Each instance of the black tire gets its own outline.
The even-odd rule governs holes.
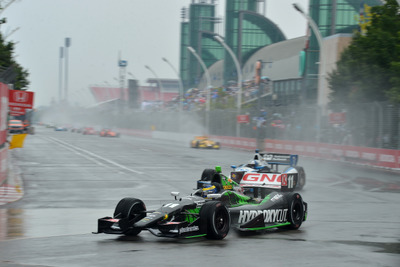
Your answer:
[[[304,205],[301,195],[297,193],[290,193],[288,197],[288,210],[287,221],[291,224],[287,226],[284,228],[290,229],[297,230],[301,225],[304,219],[305,214]]]
[[[219,147],[216,149],[220,149],[221,147],[220,142],[216,142],[216,145]]]
[[[196,141],[195,146],[195,148],[199,148],[200,144],[200,142],[198,141]]]
[[[214,169],[204,169],[202,174],[201,176],[201,180],[204,181],[212,181],[213,176],[217,173]]]
[[[298,180],[296,188],[298,190],[304,189],[302,188],[305,186],[306,182],[306,175],[303,167],[297,166],[294,168],[297,170],[298,174]]]
[[[226,237],[229,231],[230,227],[231,219],[230,214],[228,208],[219,201],[211,201],[207,202],[201,207],[199,215],[200,215],[200,231],[205,234],[206,234],[206,238],[211,239],[220,240]]]
[[[140,199],[132,198],[124,198],[119,201],[116,207],[114,213],[114,218],[121,219],[119,224],[125,235],[129,235],[133,236],[138,235],[141,231],[141,229],[129,229],[129,227],[146,216],[146,208],[144,204]]]

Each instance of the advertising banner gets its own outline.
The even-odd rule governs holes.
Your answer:
[[[19,90],[9,90],[9,104],[10,108],[13,107],[17,107],[27,109],[32,109],[33,107],[34,92],[31,92]]]
[[[25,114],[26,113],[26,109],[25,108],[17,107],[10,107],[10,115],[13,116],[20,116]]]
[[[250,118],[249,115],[237,115],[237,123],[248,123],[250,122]]]
[[[337,112],[335,113],[330,113],[329,116],[329,123],[332,124],[342,124],[346,123],[346,113],[344,112]]]

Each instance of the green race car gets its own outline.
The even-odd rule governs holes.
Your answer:
[[[155,210],[147,210],[143,201],[135,198],[124,198],[116,206],[113,217],[103,217],[98,220],[98,233],[132,235],[138,235],[142,230],[146,230],[159,237],[177,237],[188,238],[205,236],[210,239],[223,239],[228,233],[231,227],[240,231],[254,231],[272,228],[298,229],[307,216],[307,203],[303,201],[300,194],[292,192],[298,176],[283,176],[280,190],[273,188],[269,189],[266,185],[260,187],[244,188],[221,173],[221,168],[216,166],[216,170],[208,169],[204,170],[202,177],[197,183],[197,189],[190,195],[181,198],[177,192],[172,192],[174,199]]]

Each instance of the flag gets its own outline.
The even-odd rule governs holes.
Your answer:
[[[11,140],[10,143],[9,149],[20,148],[22,148],[24,143],[25,137],[28,135],[26,134],[16,134],[14,135],[13,135]]]

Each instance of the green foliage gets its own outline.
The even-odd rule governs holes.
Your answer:
[[[1,34],[0,35],[0,78],[2,78],[0,82],[10,83],[14,84],[14,89],[18,90],[25,89],[29,84],[28,77],[29,73],[13,59],[14,47],[14,43],[10,42],[6,42]],[[7,71],[12,73],[6,77],[2,77],[2,74]]]
[[[343,52],[340,59],[337,64],[337,69],[330,73],[328,77],[329,84],[332,91],[330,98],[333,104],[340,103],[345,103],[349,104],[354,103],[390,100],[395,103],[400,103],[400,12],[398,4],[395,0],[389,0],[382,6],[376,6],[371,8],[371,22],[366,28],[366,34],[355,33],[353,40],[349,47]]]

